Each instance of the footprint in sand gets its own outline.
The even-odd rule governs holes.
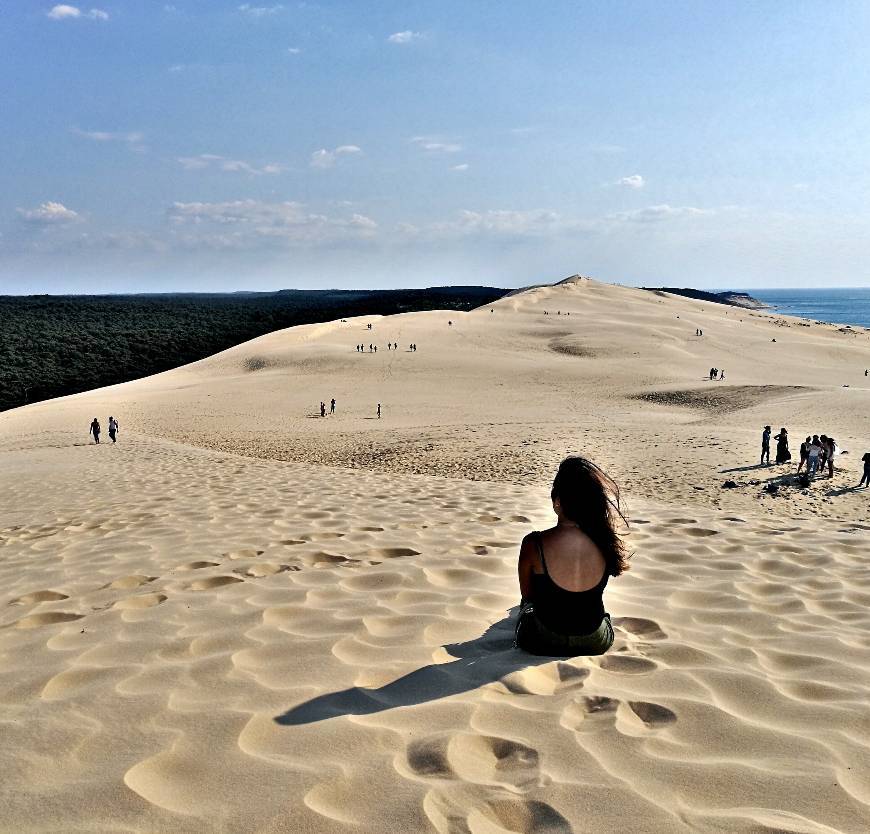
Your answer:
[[[199,560],[187,563],[177,568],[180,570],[196,570],[209,567],[218,566],[218,562],[204,561]]]
[[[635,656],[620,654],[604,655],[599,667],[608,671],[623,674],[644,674],[654,670],[658,667],[655,662],[645,658]]]
[[[676,722],[677,718],[676,714],[671,710],[664,706],[650,702],[640,701],[629,701],[628,705],[637,717],[645,724],[649,726],[660,726],[670,724]]]
[[[410,548],[394,547],[385,547],[383,548],[377,548],[369,550],[367,555],[376,559],[386,559],[410,557],[420,555],[420,552]]]
[[[694,527],[692,528],[687,528],[685,531],[686,534],[694,537],[706,537],[718,535],[720,531],[704,528]]]
[[[45,613],[29,615],[19,620],[15,623],[15,628],[31,628],[74,621],[82,618],[84,615],[65,612],[45,612]]]
[[[500,683],[512,694],[552,695],[570,688],[580,688],[590,673],[590,669],[583,667],[575,667],[565,661],[532,667],[513,672],[501,678]]]
[[[131,590],[151,582],[157,577],[135,574],[133,575],[125,576],[117,579],[106,585],[102,586],[102,589],[127,590]]]
[[[228,585],[245,581],[236,576],[222,575],[195,581],[190,585],[190,590],[209,590]]]
[[[453,735],[432,736],[415,741],[407,748],[406,759],[408,766],[414,774],[425,778],[458,779],[475,784],[502,786],[511,789],[530,789],[540,783],[538,751],[519,742],[499,737],[464,733]]]
[[[50,590],[42,590],[29,593],[10,601],[9,604],[30,604],[51,601],[58,601],[68,599],[68,595],[58,592]]]
[[[160,593],[149,593],[119,600],[113,604],[113,608],[123,610],[140,610],[156,606],[167,600],[167,595]]]
[[[668,636],[655,621],[647,619],[634,617],[619,617],[613,619],[613,624],[622,630],[632,635],[649,639],[664,639]]]
[[[462,832],[513,832],[525,834],[571,834],[574,830],[569,822],[551,806],[541,801],[504,798],[481,801],[461,791],[430,790],[424,798],[423,809],[438,834],[458,834]]]
[[[245,548],[237,550],[231,551],[222,554],[223,557],[235,560],[249,558],[254,558],[263,554],[264,551],[251,548]]]
[[[291,570],[291,566],[283,564],[267,563],[259,563],[243,569],[238,569],[233,572],[242,576],[260,578],[274,575]]]

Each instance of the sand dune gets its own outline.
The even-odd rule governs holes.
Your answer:
[[[870,829],[870,729],[866,701],[870,670],[870,494],[851,491],[869,434],[869,335],[583,280],[511,296],[483,310],[350,320],[275,333],[177,371],[0,415],[0,733],[0,828],[19,831],[506,832],[864,832]],[[547,481],[561,455],[584,452],[607,466],[625,488],[631,521],[632,571],[610,584],[606,598],[618,636],[605,657],[552,660],[521,655],[511,647],[517,546],[524,533],[550,524]],[[795,438],[828,429],[847,450],[832,481],[817,481],[804,495],[779,468],[754,468],[763,423],[789,426]],[[93,413],[122,420],[119,445],[87,445],[85,432]],[[324,420],[311,415],[334,395],[339,413]],[[727,383],[701,381],[713,364],[726,369]],[[359,355],[353,344],[377,339],[379,352]],[[783,484],[776,498],[762,491],[769,479]]]

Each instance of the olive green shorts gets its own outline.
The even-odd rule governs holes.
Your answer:
[[[565,635],[551,631],[539,621],[531,604],[527,603],[522,606],[518,618],[515,633],[515,647],[534,655],[553,656],[584,656],[601,655],[608,651],[614,642],[614,633],[609,614],[606,613],[597,629],[589,634],[581,635]]]

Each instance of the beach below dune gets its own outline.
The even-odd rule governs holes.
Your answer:
[[[293,328],[158,377],[0,414],[0,578],[0,692],[3,732],[0,820],[14,830],[558,832],[618,829],[642,832],[864,832],[870,825],[870,733],[865,704],[870,672],[868,492],[855,491],[869,392],[829,381],[853,374],[869,345],[822,327],[800,330],[779,354],[783,328],[762,315],[733,322],[712,306],[584,282],[512,296],[473,314],[430,313]],[[609,653],[598,658],[536,659],[512,649],[517,547],[525,533],[552,524],[548,484],[561,457],[579,451],[604,464],[624,489],[633,567],[605,592],[618,639]],[[797,436],[830,428],[845,449],[834,481],[816,480],[806,494],[785,482],[784,468],[755,468],[762,425],[786,423]],[[93,412],[120,417],[120,443],[94,446],[83,437]],[[419,350],[357,355],[352,346],[370,322],[374,338],[419,343]],[[729,383],[702,383],[711,355],[728,371]],[[315,418],[317,402],[334,396],[338,414]],[[762,493],[768,478],[784,482],[780,498]],[[685,333],[699,325],[710,335],[703,344]],[[675,400],[639,394],[687,391]],[[741,481],[738,490],[721,490],[726,477]],[[807,356],[819,371],[806,378]]]

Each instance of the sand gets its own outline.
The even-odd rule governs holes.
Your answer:
[[[0,830],[171,832],[718,832],[865,832],[870,829],[870,491],[856,491],[862,454],[870,448],[870,334],[578,279],[518,294],[471,313],[437,312],[354,319],[281,331],[164,375],[0,414]],[[609,585],[605,600],[616,624],[617,643],[603,658],[529,658],[513,649],[511,614],[517,602],[516,553],[523,534],[552,523],[547,491],[555,466],[566,453],[585,453],[605,466],[624,488],[633,569]],[[791,429],[793,453],[806,433],[832,433],[848,454],[838,456],[836,476],[801,491],[782,467],[756,468],[763,424]],[[118,445],[88,443],[87,427],[95,413],[105,425],[111,412],[122,422]],[[337,415],[317,418],[319,402],[335,396]],[[378,339],[378,354],[357,354],[353,345]],[[704,378],[711,365],[726,369],[725,383]]]

